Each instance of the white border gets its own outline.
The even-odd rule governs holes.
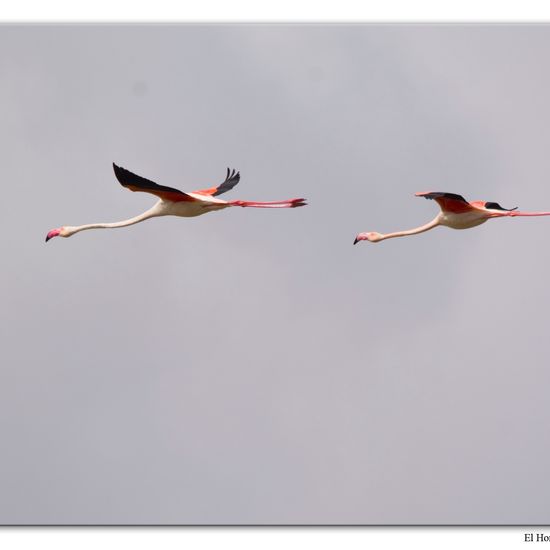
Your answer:
[[[166,0],[89,0],[76,2],[69,0],[4,0],[0,5],[0,21],[7,22],[213,22],[392,22],[531,22],[550,21],[550,3],[546,0],[394,0],[340,0],[336,1],[318,0],[198,0],[186,1]]]
[[[549,528],[443,528],[422,528],[406,527],[400,528],[374,527],[370,528],[64,528],[20,528],[0,530],[0,542],[4,548],[15,550],[33,548],[63,550],[86,550],[130,548],[134,550],[148,550],[155,548],[180,550],[186,548],[197,550],[216,548],[227,550],[275,550],[291,548],[325,550],[340,548],[355,550],[374,548],[378,550],[421,548],[427,550],[446,548],[446,550],[463,549],[474,542],[474,548],[496,548],[503,550],[525,548],[525,533],[550,533]]]

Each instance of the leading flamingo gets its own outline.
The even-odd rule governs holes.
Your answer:
[[[83,230],[103,228],[116,228],[129,226],[154,217],[170,215],[185,217],[193,217],[234,206],[264,208],[293,208],[306,205],[305,199],[301,198],[270,202],[244,201],[240,200],[226,201],[214,197],[232,189],[240,181],[240,173],[227,169],[227,175],[225,181],[216,187],[186,193],[174,188],[159,185],[133,173],[113,163],[115,175],[121,185],[132,191],[145,192],[150,193],[160,198],[151,208],[139,215],[129,219],[112,223],[97,223],[78,226],[63,226],[52,230],[47,233],[46,242],[55,237],[69,237]]]
[[[441,210],[433,220],[426,224],[413,229],[384,234],[373,232],[359,233],[355,239],[354,244],[364,240],[376,243],[386,239],[414,235],[427,231],[441,225],[455,229],[467,229],[480,225],[493,218],[524,216],[549,216],[550,212],[519,212],[517,208],[505,209],[495,202],[476,201],[468,202],[461,195],[444,192],[419,192],[414,195],[435,200],[439,205]]]

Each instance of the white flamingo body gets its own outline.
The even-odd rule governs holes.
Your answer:
[[[155,195],[160,198],[150,209],[132,218],[118,222],[106,223],[96,223],[77,226],[65,226],[49,231],[46,237],[46,242],[55,236],[68,237],[84,230],[106,228],[119,228],[129,226],[155,217],[166,216],[193,217],[234,206],[264,208],[292,208],[306,205],[305,199],[291,199],[282,201],[268,202],[240,201],[225,201],[214,196],[223,193],[233,188],[240,180],[240,173],[231,172],[228,168],[226,180],[219,186],[194,192],[186,193],[170,187],[160,186],[153,182],[141,177],[113,164],[116,177],[123,186],[133,191],[147,192]]]
[[[482,224],[493,218],[524,216],[549,216],[550,212],[518,212],[516,208],[510,209],[504,209],[498,203],[481,201],[467,202],[462,196],[451,193],[441,192],[424,192],[415,194],[429,199],[434,199],[439,204],[441,211],[432,221],[422,226],[408,230],[385,234],[374,232],[367,232],[358,234],[354,242],[355,245],[360,241],[365,240],[376,243],[388,239],[419,234],[439,226],[443,226],[459,230],[472,228]]]
[[[482,224],[490,219],[490,215],[487,215],[487,212],[481,210],[479,211],[475,211],[458,214],[450,212],[446,212],[442,211],[438,216],[438,224],[450,228],[459,230],[471,228]]]
[[[195,217],[210,212],[221,210],[231,206],[229,202],[212,197],[202,196],[197,193],[188,193],[188,195],[196,199],[194,202],[172,202],[161,199],[152,207],[158,212],[157,216],[162,216],[171,215],[181,217]]]

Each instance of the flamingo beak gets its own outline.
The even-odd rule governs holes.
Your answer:
[[[47,235],[45,239],[45,242],[47,242],[52,238],[60,235],[60,229],[53,229],[47,233]]]
[[[356,237],[353,244],[356,245],[360,240],[358,237]]]

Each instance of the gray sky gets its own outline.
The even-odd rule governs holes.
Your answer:
[[[413,196],[415,191],[440,190],[529,210],[550,209],[549,26],[261,26],[79,26],[4,26],[0,28],[0,128],[4,206],[1,224],[2,364],[0,371],[0,523],[549,523],[550,478],[548,330],[549,219],[498,220],[466,232],[440,228],[418,237],[351,246],[356,232],[405,230],[434,218],[438,205]],[[53,227],[125,219],[150,207],[155,197],[123,190],[112,174],[112,161],[159,183],[190,191],[222,182],[227,165],[241,171],[242,180],[227,198],[273,200],[305,196],[311,205],[297,210],[234,209],[193,219],[162,218],[124,229],[91,231],[44,244],[45,233]]]

